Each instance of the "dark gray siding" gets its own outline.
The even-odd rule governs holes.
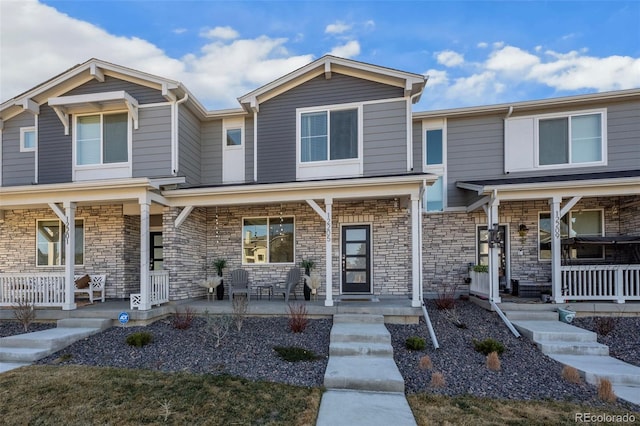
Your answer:
[[[365,176],[406,173],[407,169],[407,110],[405,101],[390,102],[370,104],[363,107],[363,128],[364,172]]]
[[[633,102],[614,104],[608,107],[608,161],[609,165],[606,170],[615,170],[636,169],[640,168],[640,101]]]
[[[179,158],[178,156],[179,168],[178,175],[186,177],[186,183],[190,185],[199,185],[201,181],[201,135],[200,122],[193,113],[183,106],[179,106],[179,124],[178,128],[179,134],[178,144],[179,148]]]
[[[258,162],[258,182],[273,182],[296,181],[296,108],[327,105],[402,97],[404,89],[339,74],[333,73],[332,78],[328,80],[322,75],[311,80],[261,104],[258,116],[258,140],[257,144]]]
[[[245,134],[245,182],[254,182],[254,137],[253,118],[247,117],[245,120],[245,124],[244,128]]]
[[[62,183],[72,181],[72,135],[73,129],[71,123],[74,121],[70,115],[69,120],[70,126],[69,131],[69,135],[64,135],[64,127],[56,114],[52,108],[45,104],[40,107],[38,136],[39,150],[39,184]]]
[[[213,185],[222,183],[222,120],[210,121],[203,123],[201,133],[202,137],[201,150],[201,159],[202,163],[201,172],[201,183],[204,185]]]
[[[32,113],[24,112],[4,122],[4,128],[2,131],[2,186],[30,185],[35,181],[35,152],[20,152],[20,127],[35,127],[35,117]]]
[[[413,171],[418,172],[422,172],[423,168],[423,162],[424,154],[423,156],[422,135],[422,126],[421,122],[412,122],[413,130],[412,128],[413,136]]]
[[[167,100],[162,96],[161,91],[144,86],[114,78],[109,76],[105,76],[105,81],[102,83],[96,80],[92,80],[65,93],[65,96],[77,95],[124,90],[132,96],[141,104],[167,102]]]
[[[447,191],[449,208],[467,204],[467,196],[474,195],[455,187],[458,181],[494,178],[503,175],[504,163],[503,140],[503,121],[502,116],[493,116],[489,117],[478,117],[462,119],[456,118],[447,119],[447,168],[448,180]]]
[[[171,107],[168,105],[159,107],[143,108],[139,108],[139,130],[133,130],[132,139],[132,154],[133,177],[165,177],[171,175]]]

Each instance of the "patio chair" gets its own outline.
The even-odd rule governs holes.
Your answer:
[[[297,296],[295,293],[296,286],[299,284],[301,276],[300,269],[295,266],[288,271],[287,275],[286,280],[283,284],[284,290],[285,303],[288,303],[289,297],[292,292],[297,301]]]
[[[229,291],[229,298],[231,302],[235,293],[241,294],[243,293],[247,295],[247,302],[250,296],[250,292],[248,276],[248,271],[241,269],[236,269],[231,272],[231,279]]]

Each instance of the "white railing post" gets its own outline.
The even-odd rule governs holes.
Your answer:
[[[624,271],[621,267],[616,269],[614,276],[615,284],[615,289],[616,303],[625,303],[624,284]]]
[[[551,212],[551,254],[552,290],[553,294],[552,296],[555,303],[564,303],[564,296],[562,295],[561,262],[561,218],[560,205],[562,198],[555,196],[549,201]]]

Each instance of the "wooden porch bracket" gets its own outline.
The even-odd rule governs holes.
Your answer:
[[[576,196],[571,199],[571,200],[567,202],[565,206],[561,208],[560,212],[560,216],[561,218],[565,216],[582,198],[582,196]]]
[[[184,222],[193,210],[195,206],[185,206],[184,208],[177,217],[174,224],[175,228],[179,228]]]

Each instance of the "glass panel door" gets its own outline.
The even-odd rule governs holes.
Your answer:
[[[371,293],[370,264],[371,266],[370,233],[370,225],[355,225],[342,227],[342,293]]]
[[[162,232],[150,232],[150,252],[151,256],[150,263],[150,270],[163,270],[163,239]]]

